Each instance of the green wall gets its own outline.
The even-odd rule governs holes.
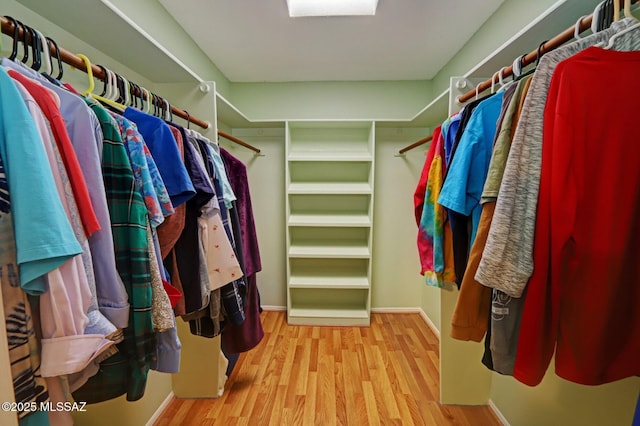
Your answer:
[[[311,119],[365,119],[396,120],[411,119],[430,101],[432,94],[429,81],[377,81],[375,82],[322,82],[260,83],[233,83],[230,101],[252,120],[258,121],[275,119],[282,120]]]

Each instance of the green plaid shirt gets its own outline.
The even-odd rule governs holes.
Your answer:
[[[130,162],[117,125],[107,111],[101,106],[91,101],[87,101],[99,120],[103,132],[102,169],[114,241],[117,269],[128,293],[130,306],[129,325],[124,330],[124,341],[118,345],[119,352],[101,363],[99,372],[82,387],[73,394],[75,399],[92,403],[111,399],[127,393],[127,400],[134,401],[139,399],[143,396],[150,364],[155,361],[156,351],[156,344],[152,321],[152,292],[149,259],[149,249],[147,237],[147,210],[141,195],[135,188],[135,182]]]

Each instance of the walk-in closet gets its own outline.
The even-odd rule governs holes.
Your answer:
[[[480,2],[420,0],[320,1],[308,0],[214,1],[192,0],[1,0],[0,5],[0,312],[0,424],[9,426],[198,425],[385,425],[640,426],[640,132],[637,125],[640,69],[640,4],[635,0],[484,0]]]

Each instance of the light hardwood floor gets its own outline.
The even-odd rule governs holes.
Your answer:
[[[262,315],[265,337],[258,347],[242,355],[226,385],[224,394],[220,399],[206,400],[173,399],[154,426],[181,425],[352,425],[451,425],[490,426],[501,425],[487,406],[444,406],[438,403],[439,387],[439,363],[438,340],[419,314],[373,314],[371,327],[330,327],[288,326],[285,312],[264,311]]]

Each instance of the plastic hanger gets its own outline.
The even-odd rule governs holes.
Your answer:
[[[63,75],[63,68],[60,54],[60,50],[56,41],[49,37],[45,37],[49,44],[50,42],[55,48],[55,53],[58,64],[58,74],[55,78],[55,79],[60,81],[62,79]]]
[[[579,40],[583,37],[580,36],[580,29],[583,19],[587,17],[587,15],[582,15],[576,22],[574,28],[574,39]]]
[[[190,129],[190,115],[188,111],[186,110],[184,110],[184,111],[187,116],[186,120],[187,122],[187,129]],[[477,90],[476,92],[476,100],[477,98]]]
[[[143,88],[146,97],[146,101],[147,101],[146,107],[144,110],[145,113],[150,114],[151,110],[152,99],[151,96],[151,92],[147,89],[143,87],[142,90]]]
[[[14,27],[12,51],[9,57],[9,59],[13,61],[17,57],[19,41],[19,27],[17,21],[13,18],[9,16],[4,17],[11,21]]]
[[[166,112],[167,110],[168,120],[168,121],[173,122],[173,115],[172,108],[169,102],[165,100],[167,107]],[[165,119],[167,119],[166,117]]]
[[[479,86],[483,83],[479,83],[475,88],[475,99],[477,100],[479,96]]]
[[[602,11],[602,9],[607,0],[604,0],[598,4],[594,9],[592,16],[591,30],[593,34],[594,34],[600,31],[599,25],[599,21]]]
[[[614,11],[613,9],[614,17],[614,22],[618,22],[620,19],[620,0],[613,0],[613,5]]]
[[[47,75],[51,75],[52,69],[52,62],[49,45],[47,40],[41,32],[37,30],[34,30],[38,36],[42,49],[42,53],[44,57],[45,73]]]
[[[31,68],[37,71],[39,71],[42,65],[42,59],[41,46],[40,39],[35,29],[31,28],[32,27],[27,27],[29,31],[31,42],[31,46],[33,54],[33,59],[32,63]]]
[[[603,48],[608,49],[612,49],[614,46],[617,39],[626,34],[633,31],[640,29],[640,22],[637,23],[616,33],[610,38],[608,44]]]
[[[89,81],[89,88],[82,93],[82,95],[95,99],[119,110],[123,110],[126,108],[124,106],[113,101],[107,98],[101,97],[103,96],[92,94],[95,87],[95,84],[91,62],[87,56],[82,54],[77,54],[77,56],[81,58],[85,64]]]

